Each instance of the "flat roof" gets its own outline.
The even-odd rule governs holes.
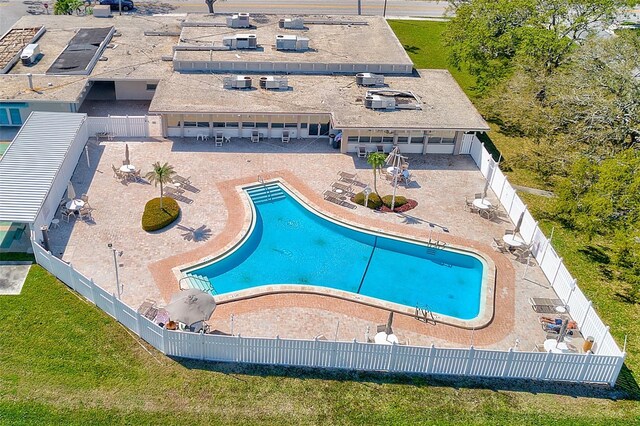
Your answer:
[[[223,46],[223,37],[238,34],[256,34],[259,49],[200,51],[176,51],[173,59],[183,61],[216,61],[275,62],[393,64],[414,65],[384,18],[380,16],[330,16],[306,15],[302,18],[307,22],[325,22],[323,23],[305,23],[305,30],[279,28],[279,20],[289,16],[250,14],[251,28],[231,28],[224,26],[185,26],[182,30],[179,46]],[[281,51],[275,49],[276,38],[278,34],[287,35],[296,35],[309,38],[309,50],[303,52]],[[185,25],[223,25],[226,21],[226,16],[214,15],[189,15],[185,21]]]
[[[447,70],[418,70],[419,76],[385,76],[385,83],[389,89],[413,92],[422,105],[422,110],[405,110],[383,111],[366,108],[363,101],[367,91],[372,88],[357,86],[355,76],[287,75],[290,89],[282,91],[257,89],[259,76],[253,76],[253,90],[223,89],[223,79],[228,75],[208,74],[173,74],[160,82],[150,107],[150,112],[163,113],[207,113],[266,114],[333,113],[335,128],[397,128],[475,130],[489,130],[488,125]]]
[[[37,38],[38,34],[42,31],[42,26],[38,27],[28,27],[24,28],[16,27],[9,29],[0,39],[0,72],[7,72],[3,70],[16,60],[17,55],[22,51],[22,49],[32,42]]]
[[[65,48],[55,60],[47,71],[47,74],[89,74],[92,69],[92,62],[97,60],[96,56],[100,55],[106,44],[111,38],[114,28],[111,26],[102,28],[80,28],[77,32],[71,39]]]
[[[85,114],[73,113],[33,112],[26,121],[0,160],[0,220],[27,223],[34,222],[71,147],[87,116]]]
[[[89,80],[158,80],[172,72],[172,61],[173,47],[178,41],[179,37],[174,35],[180,31],[180,25],[185,16],[144,16],[126,15],[109,18],[83,17],[59,15],[28,15],[22,17],[13,28],[45,26],[46,31],[38,41],[43,57],[33,66],[25,66],[19,61],[8,73],[0,76],[0,99],[20,101],[46,101],[77,102]],[[116,31],[109,45],[101,55],[105,60],[98,61],[89,75],[66,76],[58,75],[44,75],[76,34],[79,28],[103,28],[115,26]],[[44,89],[36,92],[29,90],[26,77],[26,73],[33,73],[34,86]],[[154,32],[158,34],[174,34],[145,36],[145,32]],[[161,60],[164,55],[169,61]]]

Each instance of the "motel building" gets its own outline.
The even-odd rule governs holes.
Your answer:
[[[247,138],[255,142],[272,138],[285,140],[312,139],[319,143],[329,144],[344,153],[382,150],[388,153],[395,145],[406,154],[461,154],[466,134],[489,130],[488,126],[447,70],[417,70],[383,17],[335,16],[215,15],[195,15],[142,17],[134,16],[24,16],[0,40],[0,47],[6,53],[0,59],[0,127],[19,127],[33,111],[80,112],[95,115],[91,105],[102,105],[100,114],[160,116],[162,136],[204,139],[213,143],[217,139]],[[139,109],[131,113],[131,102]]]

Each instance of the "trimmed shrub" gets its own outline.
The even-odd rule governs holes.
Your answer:
[[[402,206],[406,204],[407,200],[404,196],[400,196],[396,195],[395,199],[394,208],[397,208]],[[382,202],[386,207],[391,208],[392,198],[394,197],[391,195],[386,195],[382,197]]]
[[[158,230],[166,227],[175,221],[178,217],[180,213],[180,208],[176,200],[165,196],[163,199],[163,209],[160,208],[160,198],[156,198],[149,200],[145,206],[144,212],[142,218],[142,229],[148,232]]]
[[[368,200],[367,207],[373,209],[379,209],[382,205],[382,201],[378,194],[372,192],[369,196]],[[355,203],[364,206],[365,204],[365,193],[361,192],[355,195],[352,200]]]

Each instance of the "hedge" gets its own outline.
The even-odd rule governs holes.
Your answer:
[[[180,208],[176,200],[165,196],[162,200],[163,204],[163,209],[160,208],[160,198],[156,198],[149,200],[145,206],[144,212],[142,218],[142,229],[148,232],[158,230],[166,227],[175,221],[178,217],[180,213]]]
[[[382,201],[378,194],[373,192],[369,195],[368,200],[367,207],[373,209],[379,209],[382,205]],[[365,195],[362,191],[354,196],[352,201],[357,204],[364,206],[365,204]]]
[[[400,196],[396,195],[395,199],[394,208],[400,207],[406,204],[407,200],[404,196]],[[391,205],[393,196],[391,195],[386,195],[382,197],[382,203],[389,208],[391,208]]]

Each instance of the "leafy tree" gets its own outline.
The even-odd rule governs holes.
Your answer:
[[[632,0],[474,0],[466,1],[454,0],[449,2],[456,14],[446,32],[446,41],[451,51],[450,59],[454,66],[468,65],[470,73],[476,76],[480,91],[485,90],[504,80],[511,74],[515,58],[523,58],[544,69],[549,73],[562,64],[566,56],[576,44],[580,44],[589,35],[609,26],[613,22],[620,7],[629,4]]]
[[[367,160],[368,164],[372,166],[374,181],[373,186],[374,184],[374,191],[379,195],[377,188],[377,171],[385,164],[387,156],[385,154],[378,152],[373,152],[368,155]]]
[[[160,208],[163,209],[163,185],[169,183],[173,181],[173,177],[176,173],[171,165],[167,163],[161,166],[159,162],[157,162],[152,165],[153,170],[147,173],[145,177],[157,187],[158,183],[160,186]]]
[[[54,7],[54,15],[72,15],[74,11],[77,13],[84,4],[82,0],[56,0]]]

